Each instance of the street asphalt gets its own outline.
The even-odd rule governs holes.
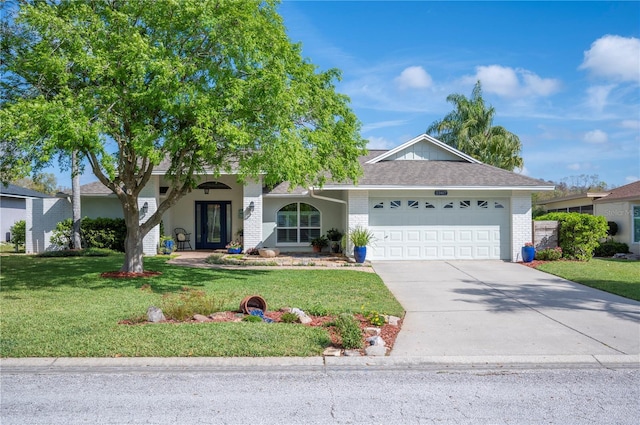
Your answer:
[[[640,368],[640,303],[565,280],[519,264],[497,261],[404,261],[400,262],[375,262],[372,266],[407,312],[390,356],[380,357],[241,358],[16,358],[0,359],[0,365],[5,371],[70,369],[79,371],[100,369],[105,371],[126,368],[150,370],[155,369],[217,369],[221,370],[275,368],[289,369],[394,368],[481,368],[505,367],[520,368],[553,367]]]

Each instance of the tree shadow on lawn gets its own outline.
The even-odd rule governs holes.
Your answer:
[[[541,279],[534,283],[509,283],[483,282],[475,280],[465,280],[464,283],[477,286],[473,288],[458,288],[453,290],[454,293],[471,296],[471,298],[453,300],[468,303],[489,305],[489,312],[512,312],[531,309],[540,310],[567,310],[600,311],[618,318],[640,323],[640,303],[630,299],[576,283],[560,279]]]
[[[95,257],[41,258],[40,257],[23,257],[18,261],[2,260],[2,291],[39,290],[54,290],[65,287],[97,290],[111,288],[138,288],[148,284],[154,292],[178,292],[184,287],[203,287],[206,283],[217,279],[234,280],[245,280],[254,278],[270,271],[250,270],[235,270],[187,268],[166,264],[166,258],[148,258],[144,260],[145,270],[161,272],[160,276],[127,278],[102,278],[100,273],[118,270],[122,266],[123,256]]]

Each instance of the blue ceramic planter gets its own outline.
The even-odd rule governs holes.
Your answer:
[[[230,254],[240,254],[242,252],[242,248],[228,248],[227,251]]]
[[[366,256],[366,247],[354,247],[354,255],[356,263],[364,263]]]
[[[535,257],[535,247],[531,246],[524,246],[526,247],[522,247],[521,251],[523,262],[528,263],[533,261]]]

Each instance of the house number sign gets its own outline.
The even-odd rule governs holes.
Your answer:
[[[446,196],[448,195],[448,191],[446,190],[435,190],[434,194],[436,195],[434,196]]]

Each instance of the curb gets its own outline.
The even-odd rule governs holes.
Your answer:
[[[556,355],[554,356],[460,356],[380,357],[269,357],[255,358],[189,357],[79,358],[8,358],[0,359],[0,370],[5,373],[16,371],[50,371],[81,370],[95,372],[103,372],[116,369],[141,370],[165,370],[170,369],[175,371],[209,370],[234,371],[251,369],[274,370],[326,370],[369,369],[501,369],[509,368],[520,369],[585,368],[640,368],[640,355]]]

